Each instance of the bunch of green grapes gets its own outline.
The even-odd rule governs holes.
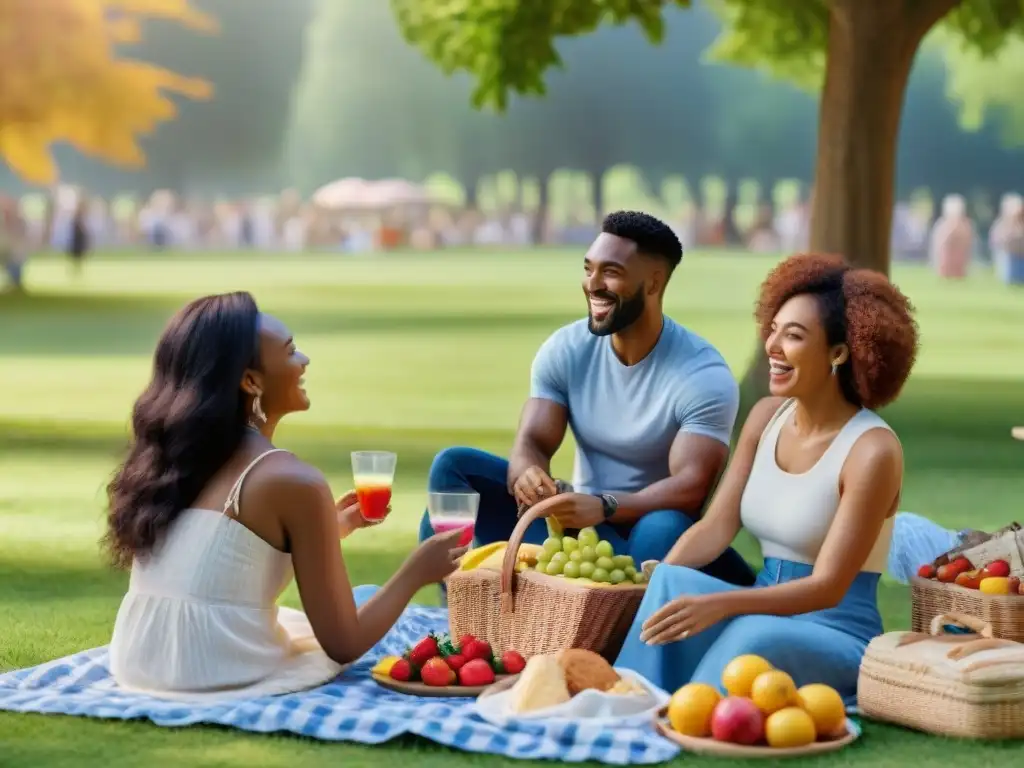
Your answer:
[[[610,542],[600,539],[595,527],[580,529],[578,536],[549,536],[545,541],[536,566],[537,571],[550,575],[592,582],[615,584],[627,583],[642,584],[646,581],[645,575],[637,569],[632,557],[628,555],[616,555]]]

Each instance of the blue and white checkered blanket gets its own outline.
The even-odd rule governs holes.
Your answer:
[[[467,751],[527,759],[555,759],[568,762],[594,761],[616,765],[661,763],[675,757],[680,750],[675,744],[659,736],[650,725],[625,724],[619,728],[578,723],[525,721],[499,728],[473,714],[473,699],[425,699],[390,692],[374,683],[368,673],[374,662],[385,655],[397,655],[429,632],[447,632],[446,610],[415,606],[408,608],[396,626],[362,661],[352,667],[336,682],[297,694],[201,705],[166,701],[118,691],[109,673],[107,648],[97,648],[30,668],[0,675],[0,710],[71,715],[111,719],[148,719],[160,726],[177,727],[198,724],[214,724],[255,732],[290,732],[315,739],[377,744],[411,733],[443,745]]]

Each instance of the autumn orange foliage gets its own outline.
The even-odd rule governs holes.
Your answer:
[[[0,0],[0,155],[24,180],[45,185],[57,181],[58,172],[49,149],[54,142],[65,142],[84,153],[124,167],[142,167],[146,159],[136,140],[177,115],[171,93],[195,99],[209,99],[213,90],[206,81],[184,77],[155,65],[126,58],[117,51],[118,44],[138,42],[145,18],[169,19],[201,32],[215,32],[216,20],[192,8],[188,0]]]

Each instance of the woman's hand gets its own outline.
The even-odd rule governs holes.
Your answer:
[[[643,624],[640,640],[649,645],[664,645],[691,637],[727,618],[727,611],[718,595],[684,595],[669,602],[649,617]]]
[[[336,506],[339,529],[340,539],[344,539],[355,530],[379,524],[383,519],[376,521],[368,521],[363,517],[361,508],[355,491],[349,491],[337,501]],[[389,506],[387,512],[391,511]]]

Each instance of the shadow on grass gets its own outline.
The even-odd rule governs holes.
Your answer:
[[[351,474],[350,453],[371,444],[378,449],[397,451],[402,469],[397,484],[414,477],[418,483],[424,479],[436,453],[444,448],[455,445],[467,445],[504,454],[511,446],[514,424],[507,430],[441,430],[347,429],[334,426],[289,426],[285,424],[280,431],[276,442],[328,474]],[[114,426],[60,422],[31,422],[12,419],[0,420],[0,456],[44,455],[50,461],[57,462],[104,456],[115,462],[124,457],[128,444],[128,432],[117,430]]]
[[[190,299],[183,297],[97,294],[64,296],[7,296],[0,300],[0,324],[17,329],[0,337],[0,355],[37,356],[85,355],[122,356],[151,356],[161,332],[171,316]],[[579,313],[552,313],[493,311],[446,311],[444,297],[440,297],[436,310],[420,307],[408,312],[377,312],[370,309],[346,308],[346,290],[337,290],[334,303],[323,303],[323,311],[291,308],[282,313],[282,318],[296,336],[350,332],[403,336],[420,334],[455,335],[465,332],[521,335],[525,330],[545,334],[580,317]]]

